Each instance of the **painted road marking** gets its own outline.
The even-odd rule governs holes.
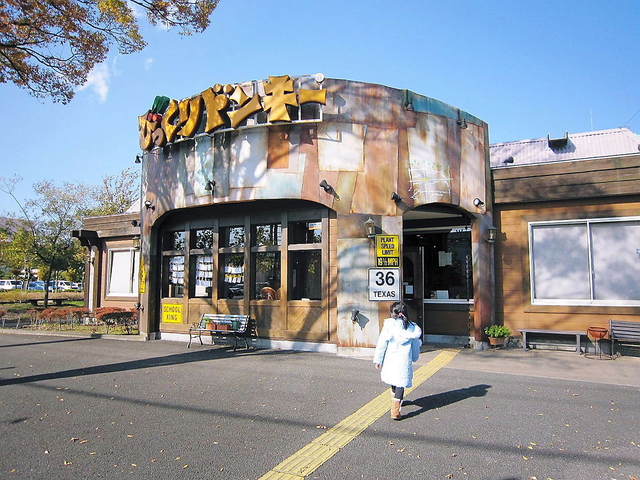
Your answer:
[[[390,398],[389,389],[363,406],[330,429],[286,459],[264,475],[258,480],[303,480],[333,456],[354,439],[368,427],[389,411],[390,407]],[[452,361],[459,351],[455,349],[447,349],[442,351],[430,362],[415,371],[413,387],[406,389],[406,393],[410,393],[441,369]]]

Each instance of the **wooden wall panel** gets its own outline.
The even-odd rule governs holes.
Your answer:
[[[616,202],[612,202],[608,199],[597,199],[590,201],[580,200],[569,202],[551,202],[536,204],[506,206],[497,206],[495,213],[496,223],[499,227],[498,238],[496,245],[496,319],[502,321],[516,334],[519,328],[533,328],[563,330],[586,330],[590,326],[607,326],[611,318],[640,320],[640,307],[576,306],[531,305],[530,287],[528,223],[536,221],[559,220],[637,216],[640,212],[640,197],[622,197]]]

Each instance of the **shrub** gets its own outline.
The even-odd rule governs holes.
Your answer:
[[[131,328],[138,320],[138,310],[134,308],[128,309],[117,307],[98,307],[95,315],[97,319],[107,325],[107,331],[110,326],[121,325],[125,327],[128,333],[131,333]]]
[[[485,333],[490,337],[495,338],[499,338],[511,336],[511,332],[509,328],[501,325],[492,325],[485,328]]]

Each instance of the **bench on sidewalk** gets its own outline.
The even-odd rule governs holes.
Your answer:
[[[640,322],[614,320],[610,320],[610,336],[612,344],[611,354],[615,356],[615,346],[616,342],[623,345],[628,346],[640,347]]]
[[[194,323],[189,329],[189,340],[188,347],[189,349],[193,338],[197,336],[203,346],[202,337],[202,333],[211,335],[213,345],[215,336],[224,337],[234,337],[234,343],[233,352],[237,347],[238,339],[243,339],[248,350],[249,346],[247,338],[250,318],[249,315],[225,314],[203,314],[199,322]]]
[[[539,334],[559,336],[570,337],[575,337],[575,350],[579,355],[581,352],[581,337],[586,335],[586,331],[549,330],[547,329],[518,329],[522,334],[523,339],[522,340],[524,350],[528,349],[529,345],[535,346],[536,345],[544,346],[567,347],[568,343],[534,341],[528,340],[527,335],[530,334]]]

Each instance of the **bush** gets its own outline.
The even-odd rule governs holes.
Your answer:
[[[120,325],[126,327],[127,333],[131,333],[131,327],[137,323],[138,319],[138,310],[134,308],[130,309],[127,309],[119,307],[100,307],[96,309],[96,318],[107,326],[107,331],[110,326]]]
[[[501,325],[492,325],[485,328],[485,333],[490,337],[495,338],[499,338],[511,336],[511,332],[509,328]]]

